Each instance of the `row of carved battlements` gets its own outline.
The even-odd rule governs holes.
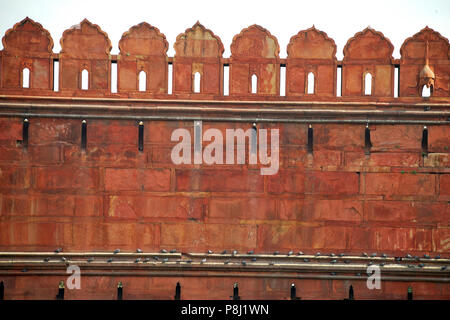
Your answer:
[[[49,32],[38,23],[27,17],[6,32],[2,40],[4,48],[0,53],[0,92],[7,93],[36,95],[47,91],[50,95],[83,96],[99,96],[109,94],[114,86],[111,79],[113,64],[117,64],[117,94],[126,96],[163,95],[171,94],[184,98],[207,96],[212,97],[227,95],[246,98],[256,96],[281,97],[280,89],[284,80],[285,96],[295,99],[325,97],[394,97],[394,87],[398,85],[398,97],[415,97],[430,96],[444,98],[450,97],[450,41],[428,26],[404,41],[400,49],[401,59],[393,59],[393,44],[382,33],[369,27],[358,33],[348,40],[344,48],[344,57],[342,61],[336,60],[336,44],[326,33],[313,27],[302,31],[292,37],[287,47],[287,59],[279,58],[280,49],[277,38],[261,26],[253,25],[243,30],[233,38],[230,58],[223,58],[224,47],[219,37],[198,22],[193,27],[178,35],[174,45],[175,57],[167,57],[168,43],[165,36],[156,27],[144,22],[130,28],[119,41],[119,55],[111,55],[111,42],[107,34],[97,25],[85,20],[65,31],[60,41],[61,53],[53,53],[53,40]],[[229,67],[229,84],[225,76],[225,67]],[[59,75],[55,69],[55,62],[59,63]],[[337,85],[342,81],[342,89],[338,92]],[[281,70],[285,66],[285,80]],[[169,70],[170,64],[173,68],[173,75]],[[424,88],[430,92],[422,94]]]

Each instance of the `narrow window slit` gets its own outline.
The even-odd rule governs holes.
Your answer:
[[[59,90],[59,61],[55,59],[54,61],[53,59],[53,90],[54,92],[58,92]]]
[[[240,300],[239,291],[238,283],[234,283],[233,288],[233,294],[232,299],[235,300]]]
[[[81,73],[81,89],[84,90],[88,90],[89,86],[89,74],[87,70],[85,68]]]
[[[147,77],[145,71],[141,70],[139,74],[139,90],[140,92],[144,92],[146,91],[146,87]]]
[[[194,93],[200,93],[201,91],[201,76],[199,72],[196,72],[194,75],[194,90],[193,88]]]
[[[168,94],[170,94],[171,95],[173,90],[172,86],[173,78],[173,67],[172,63],[169,63],[168,66]]]
[[[25,88],[29,88],[30,86],[30,69],[26,68],[25,67],[22,71],[22,87]]]
[[[174,300],[181,300],[181,286],[179,282],[177,282],[175,290],[175,295]]]
[[[366,73],[364,77],[364,94],[367,95],[372,95],[372,75],[370,73]]]
[[[223,92],[224,96],[228,96],[229,94],[229,67],[228,65],[224,65],[223,68]]]
[[[86,150],[87,140],[87,124],[86,120],[84,120],[82,121],[81,132],[81,148],[82,150]]]
[[[144,146],[143,148],[144,132],[144,124],[141,120],[139,123],[139,130],[138,145],[138,149],[139,151],[143,151]]]
[[[118,92],[117,85],[118,87],[118,83],[117,74],[118,74],[117,63],[116,61],[111,61],[111,93],[116,93]]]
[[[257,127],[256,123],[253,123],[252,126],[252,132],[251,139],[250,144],[251,142],[250,150],[252,155],[256,155],[257,153]]]
[[[259,85],[257,84],[258,80],[257,77],[254,73],[251,78],[251,92],[252,94],[256,94],[258,89],[257,86]]]
[[[428,130],[426,126],[424,126],[422,136],[422,155],[424,156],[428,156]]]
[[[315,82],[314,84],[315,80],[314,73],[310,72],[309,71],[307,78],[307,94],[314,94],[314,90]]]
[[[394,98],[398,98],[399,86],[399,65],[397,65],[395,66],[394,75]]]
[[[285,65],[281,65],[280,68],[280,96],[286,96],[286,67]]]
[[[308,153],[312,153],[313,151],[313,130],[312,125],[309,125],[308,130],[308,142],[307,149]]]
[[[341,97],[342,95],[342,66],[338,66],[337,69],[336,90],[336,95],[337,97]]]
[[[371,139],[371,132],[369,127],[368,124],[367,124],[365,128],[365,154],[370,154],[370,150],[372,146]]]
[[[24,119],[23,122],[22,139],[22,145],[25,150],[28,146],[29,127],[29,121],[28,119]]]

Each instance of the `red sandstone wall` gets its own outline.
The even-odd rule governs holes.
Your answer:
[[[363,251],[387,252],[448,252],[450,181],[447,171],[449,136],[444,126],[429,127],[429,156],[424,158],[421,153],[422,127],[413,125],[379,125],[372,128],[373,153],[364,155],[364,127],[332,124],[314,126],[314,153],[306,154],[306,125],[272,123],[270,127],[280,129],[280,171],[274,176],[261,176],[257,165],[174,165],[170,159],[171,149],[175,142],[170,141],[171,132],[178,127],[192,128],[192,122],[146,122],[144,152],[137,151],[138,129],[134,121],[92,121],[88,123],[87,151],[80,151],[80,121],[63,119],[31,119],[29,132],[30,136],[28,151],[15,144],[21,139],[22,119],[2,119],[0,123],[1,221],[0,250],[50,250],[63,245],[65,250],[112,250],[118,247],[128,250],[142,249],[148,251],[161,248],[196,251],[231,249],[261,251],[300,249],[308,251],[341,251],[358,254]],[[225,137],[225,128],[237,128],[243,125],[228,123],[204,123],[203,130],[211,126],[222,130]]]
[[[169,157],[175,142],[170,141],[172,131],[179,127],[189,128],[193,137],[193,123],[176,121],[145,121],[144,150],[138,151],[138,122],[127,120],[88,120],[86,152],[80,149],[81,120],[30,117],[28,149],[22,147],[22,117],[0,117],[0,251],[46,251],[61,247],[66,251],[135,250],[156,251],[162,248],[190,252],[229,250],[266,252],[296,250],[359,254],[363,251],[393,254],[447,254],[450,250],[449,205],[450,195],[449,154],[450,138],[447,125],[429,126],[428,155],[422,154],[422,125],[370,125],[372,149],[365,154],[364,125],[338,124],[314,125],[314,152],[307,153],[307,124],[258,123],[258,128],[278,128],[280,132],[280,170],[276,176],[261,176],[258,165],[174,165]],[[358,33],[348,41],[343,62],[335,61],[336,45],[324,32],[311,28],[291,37],[287,59],[280,59],[278,41],[268,30],[254,24],[234,37],[230,59],[222,58],[223,46],[219,37],[198,23],[177,38],[175,58],[166,57],[168,43],[158,29],[142,22],[122,35],[119,56],[110,55],[111,44],[106,33],[87,20],[63,33],[61,54],[53,54],[50,34],[39,24],[27,18],[8,31],[3,39],[4,49],[0,53],[0,91],[3,101],[16,101],[18,96],[85,97],[112,98],[205,99],[205,105],[210,107],[217,100],[323,100],[343,103],[323,108],[352,109],[351,101],[386,102],[401,112],[409,109],[396,102],[415,104],[441,102],[443,106],[432,105],[433,111],[448,110],[449,84],[448,40],[427,27],[404,42],[401,60],[392,59],[392,46],[382,33],[371,29]],[[172,298],[175,282],[182,281],[184,298],[203,299],[227,299],[236,278],[152,278],[120,277],[125,287],[125,298]],[[60,276],[3,276],[9,297],[53,299]],[[242,299],[264,298],[285,299],[291,280],[239,278]],[[344,298],[350,284],[347,280],[302,280],[296,281],[298,295],[304,298]],[[84,277],[83,291],[67,291],[67,298],[114,298],[118,277]],[[354,280],[356,298],[405,298],[407,282],[385,282],[381,291],[367,291],[363,281]],[[449,297],[448,285],[413,281],[420,298]],[[433,96],[426,99],[420,97],[421,80],[419,75],[427,60],[435,76]],[[210,127],[221,129],[248,128],[250,124],[225,122],[203,123],[203,131]],[[222,66],[230,64],[230,97],[223,97]],[[400,65],[400,99],[393,99],[393,72],[395,65]],[[118,93],[111,93],[111,61],[118,62]],[[343,69],[342,99],[336,97],[336,68],[339,62]],[[60,60],[60,91],[53,92],[53,62]],[[363,76],[367,71],[373,74],[372,96],[364,96]],[[286,97],[280,97],[280,66],[286,63]],[[315,74],[315,94],[306,95],[308,71]],[[173,95],[167,94],[168,62],[173,63]],[[23,67],[31,69],[30,89],[21,88]],[[147,72],[147,91],[138,93],[138,73]],[[82,69],[89,70],[89,90],[80,90]],[[201,93],[192,93],[194,72],[201,73]],[[258,92],[251,95],[251,77],[258,75]],[[132,115],[135,104],[127,100]],[[48,105],[56,100],[39,100]]]
[[[232,294],[232,286],[235,281],[239,281],[239,295],[242,300],[285,300],[289,299],[289,289],[292,283],[296,284],[297,294],[302,300],[317,299],[333,299],[340,300],[348,297],[348,288],[352,285],[354,289],[355,299],[406,299],[409,282],[383,282],[381,290],[368,290],[365,281],[333,280],[321,280],[303,279],[299,280],[274,278],[270,279],[211,277],[198,278],[184,277],[134,277],[112,276],[110,277],[83,277],[81,283],[81,290],[65,290],[65,299],[112,300],[117,298],[117,284],[120,280],[123,284],[123,299],[130,300],[134,299],[157,300],[173,300],[176,283],[180,282],[182,286],[181,295],[182,300],[194,299],[203,300],[209,299],[218,300],[228,300]],[[63,277],[57,276],[28,276],[24,277],[8,277],[2,278],[6,288],[14,288],[14,291],[6,292],[8,299],[30,299],[53,300],[57,292],[57,285]],[[414,299],[439,299],[450,295],[448,284],[438,283],[414,282]]]

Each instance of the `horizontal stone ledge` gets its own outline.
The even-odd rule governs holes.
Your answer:
[[[402,109],[398,110],[362,109],[358,108],[348,109],[348,107],[354,107],[354,105],[345,103],[336,104],[332,103],[320,104],[314,109],[315,105],[308,105],[309,108],[296,108],[292,105],[284,106],[281,108],[276,108],[248,106],[245,108],[223,106],[219,107],[207,106],[207,102],[205,106],[195,106],[171,105],[159,106],[161,105],[149,106],[111,105],[69,104],[63,103],[56,104],[48,103],[0,102],[0,107],[7,109],[46,110],[75,110],[92,111],[135,112],[159,112],[163,113],[170,112],[182,112],[191,113],[195,112],[206,113],[233,113],[256,114],[286,114],[309,115],[339,115],[388,116],[412,116],[435,117],[444,117],[450,115],[450,111],[442,110],[435,111],[431,110],[427,111],[409,110]],[[340,108],[332,109],[323,109],[323,107],[337,106]],[[450,108],[450,104],[444,104],[439,106]],[[426,106],[430,108],[435,105],[431,104]],[[405,105],[394,106],[397,107],[405,107]],[[258,106],[266,104],[264,103],[259,103]],[[346,106],[346,110],[341,108]]]
[[[257,116],[253,117],[219,117],[197,116],[169,115],[129,115],[119,114],[115,115],[97,114],[40,113],[35,113],[25,112],[21,113],[15,112],[1,112],[0,117],[38,118],[51,118],[74,119],[87,120],[91,119],[108,120],[121,120],[144,121],[155,121],[159,120],[166,121],[204,121],[217,122],[266,123],[292,123],[315,124],[325,124],[329,123],[346,124],[355,124],[364,125],[368,124],[391,125],[399,124],[420,125],[450,125],[450,120],[443,121],[437,120],[398,119],[370,119],[364,118],[356,119],[334,118],[336,119],[328,118],[270,118]]]
[[[82,276],[114,276],[157,277],[228,277],[233,278],[237,277],[244,278],[271,278],[310,279],[333,280],[359,280],[366,281],[369,276],[360,271],[359,274],[350,274],[343,272],[330,274],[330,270],[324,271],[313,270],[310,272],[303,270],[281,270],[278,268],[273,268],[264,273],[259,270],[240,268],[235,268],[231,267],[227,269],[213,270],[205,268],[198,268],[198,270],[179,268],[170,268],[150,270],[148,269],[144,270],[135,267],[127,270],[109,267],[104,270],[87,270],[83,269]],[[431,282],[444,283],[449,283],[450,281],[446,274],[440,277],[436,274],[428,275],[418,271],[414,273],[392,275],[393,273],[382,276],[382,281]],[[67,276],[67,271],[51,270],[29,270],[26,272],[14,270],[4,270],[0,269],[0,276]]]
[[[382,107],[450,107],[450,103],[446,97],[444,100],[424,101],[421,97],[418,102],[418,98],[409,99],[401,98],[388,98],[388,101],[361,101],[363,97],[358,97],[359,101],[353,99],[339,98],[327,101],[307,100],[245,100],[232,100],[237,97],[231,97],[228,99],[201,100],[189,99],[156,99],[134,98],[89,97],[73,97],[51,96],[27,96],[22,94],[18,95],[4,95],[0,95],[0,100],[13,100],[58,101],[77,102],[84,103],[90,101],[94,102],[111,103],[137,103],[144,104],[148,103],[183,104],[217,104],[244,105],[274,105],[317,106],[335,105],[340,106],[359,106]],[[30,107],[33,103],[27,102],[26,105]]]

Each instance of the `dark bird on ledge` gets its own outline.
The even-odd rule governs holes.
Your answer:
[[[334,260],[330,261],[331,264],[333,264],[337,263],[337,260]]]
[[[336,255],[333,253],[331,253],[330,256],[333,257]]]
[[[443,271],[447,269],[447,266],[442,266],[441,269]]]
[[[424,254],[424,258],[426,259],[430,259],[432,257],[428,256],[430,255]]]
[[[162,263],[164,263],[168,262],[169,259],[168,258],[164,258],[163,260],[162,258]]]
[[[170,253],[175,253],[178,251],[176,249],[172,249],[171,251],[170,249]]]
[[[339,253],[339,257],[343,257],[344,255],[344,253]]]
[[[139,263],[141,259],[139,258],[138,257],[135,261],[135,263]]]
[[[439,254],[435,256],[435,259],[440,259],[441,257]]]
[[[383,258],[387,258],[387,254],[383,253],[382,256]]]
[[[224,250],[220,253],[222,254],[226,254],[227,252],[228,251]]]
[[[255,251],[252,250],[248,251],[248,254],[254,254],[254,252]]]
[[[61,257],[61,261],[66,262],[67,259],[65,257]]]
[[[49,262],[50,260],[50,258],[46,257],[48,258],[44,258],[44,262]]]
[[[116,251],[115,249],[113,253],[116,254],[120,252],[120,249],[116,249]]]
[[[111,258],[107,260],[107,263],[110,263],[114,260]]]
[[[362,255],[364,257],[368,257],[368,254],[365,252],[363,252]]]
[[[167,253],[167,250],[163,249],[161,249],[160,252],[163,253]]]
[[[62,248],[58,248],[53,252],[58,253],[62,252]]]
[[[136,251],[138,253],[142,253],[142,251],[139,247]]]
[[[372,252],[371,257],[376,257],[377,255],[377,253],[373,253]]]
[[[91,258],[87,259],[88,264],[89,263],[95,260],[94,259],[93,257],[89,257]]]
[[[246,264],[246,261],[242,261],[242,263],[241,261],[242,265],[246,266],[247,262]]]
[[[278,255],[279,253],[279,251],[275,251],[274,253],[273,251],[273,255]]]
[[[207,251],[208,254],[212,254],[214,252],[210,250]]]
[[[306,258],[304,258],[303,261],[305,262],[309,262],[310,260]]]
[[[255,257],[251,259],[253,262],[257,261],[257,258]]]

